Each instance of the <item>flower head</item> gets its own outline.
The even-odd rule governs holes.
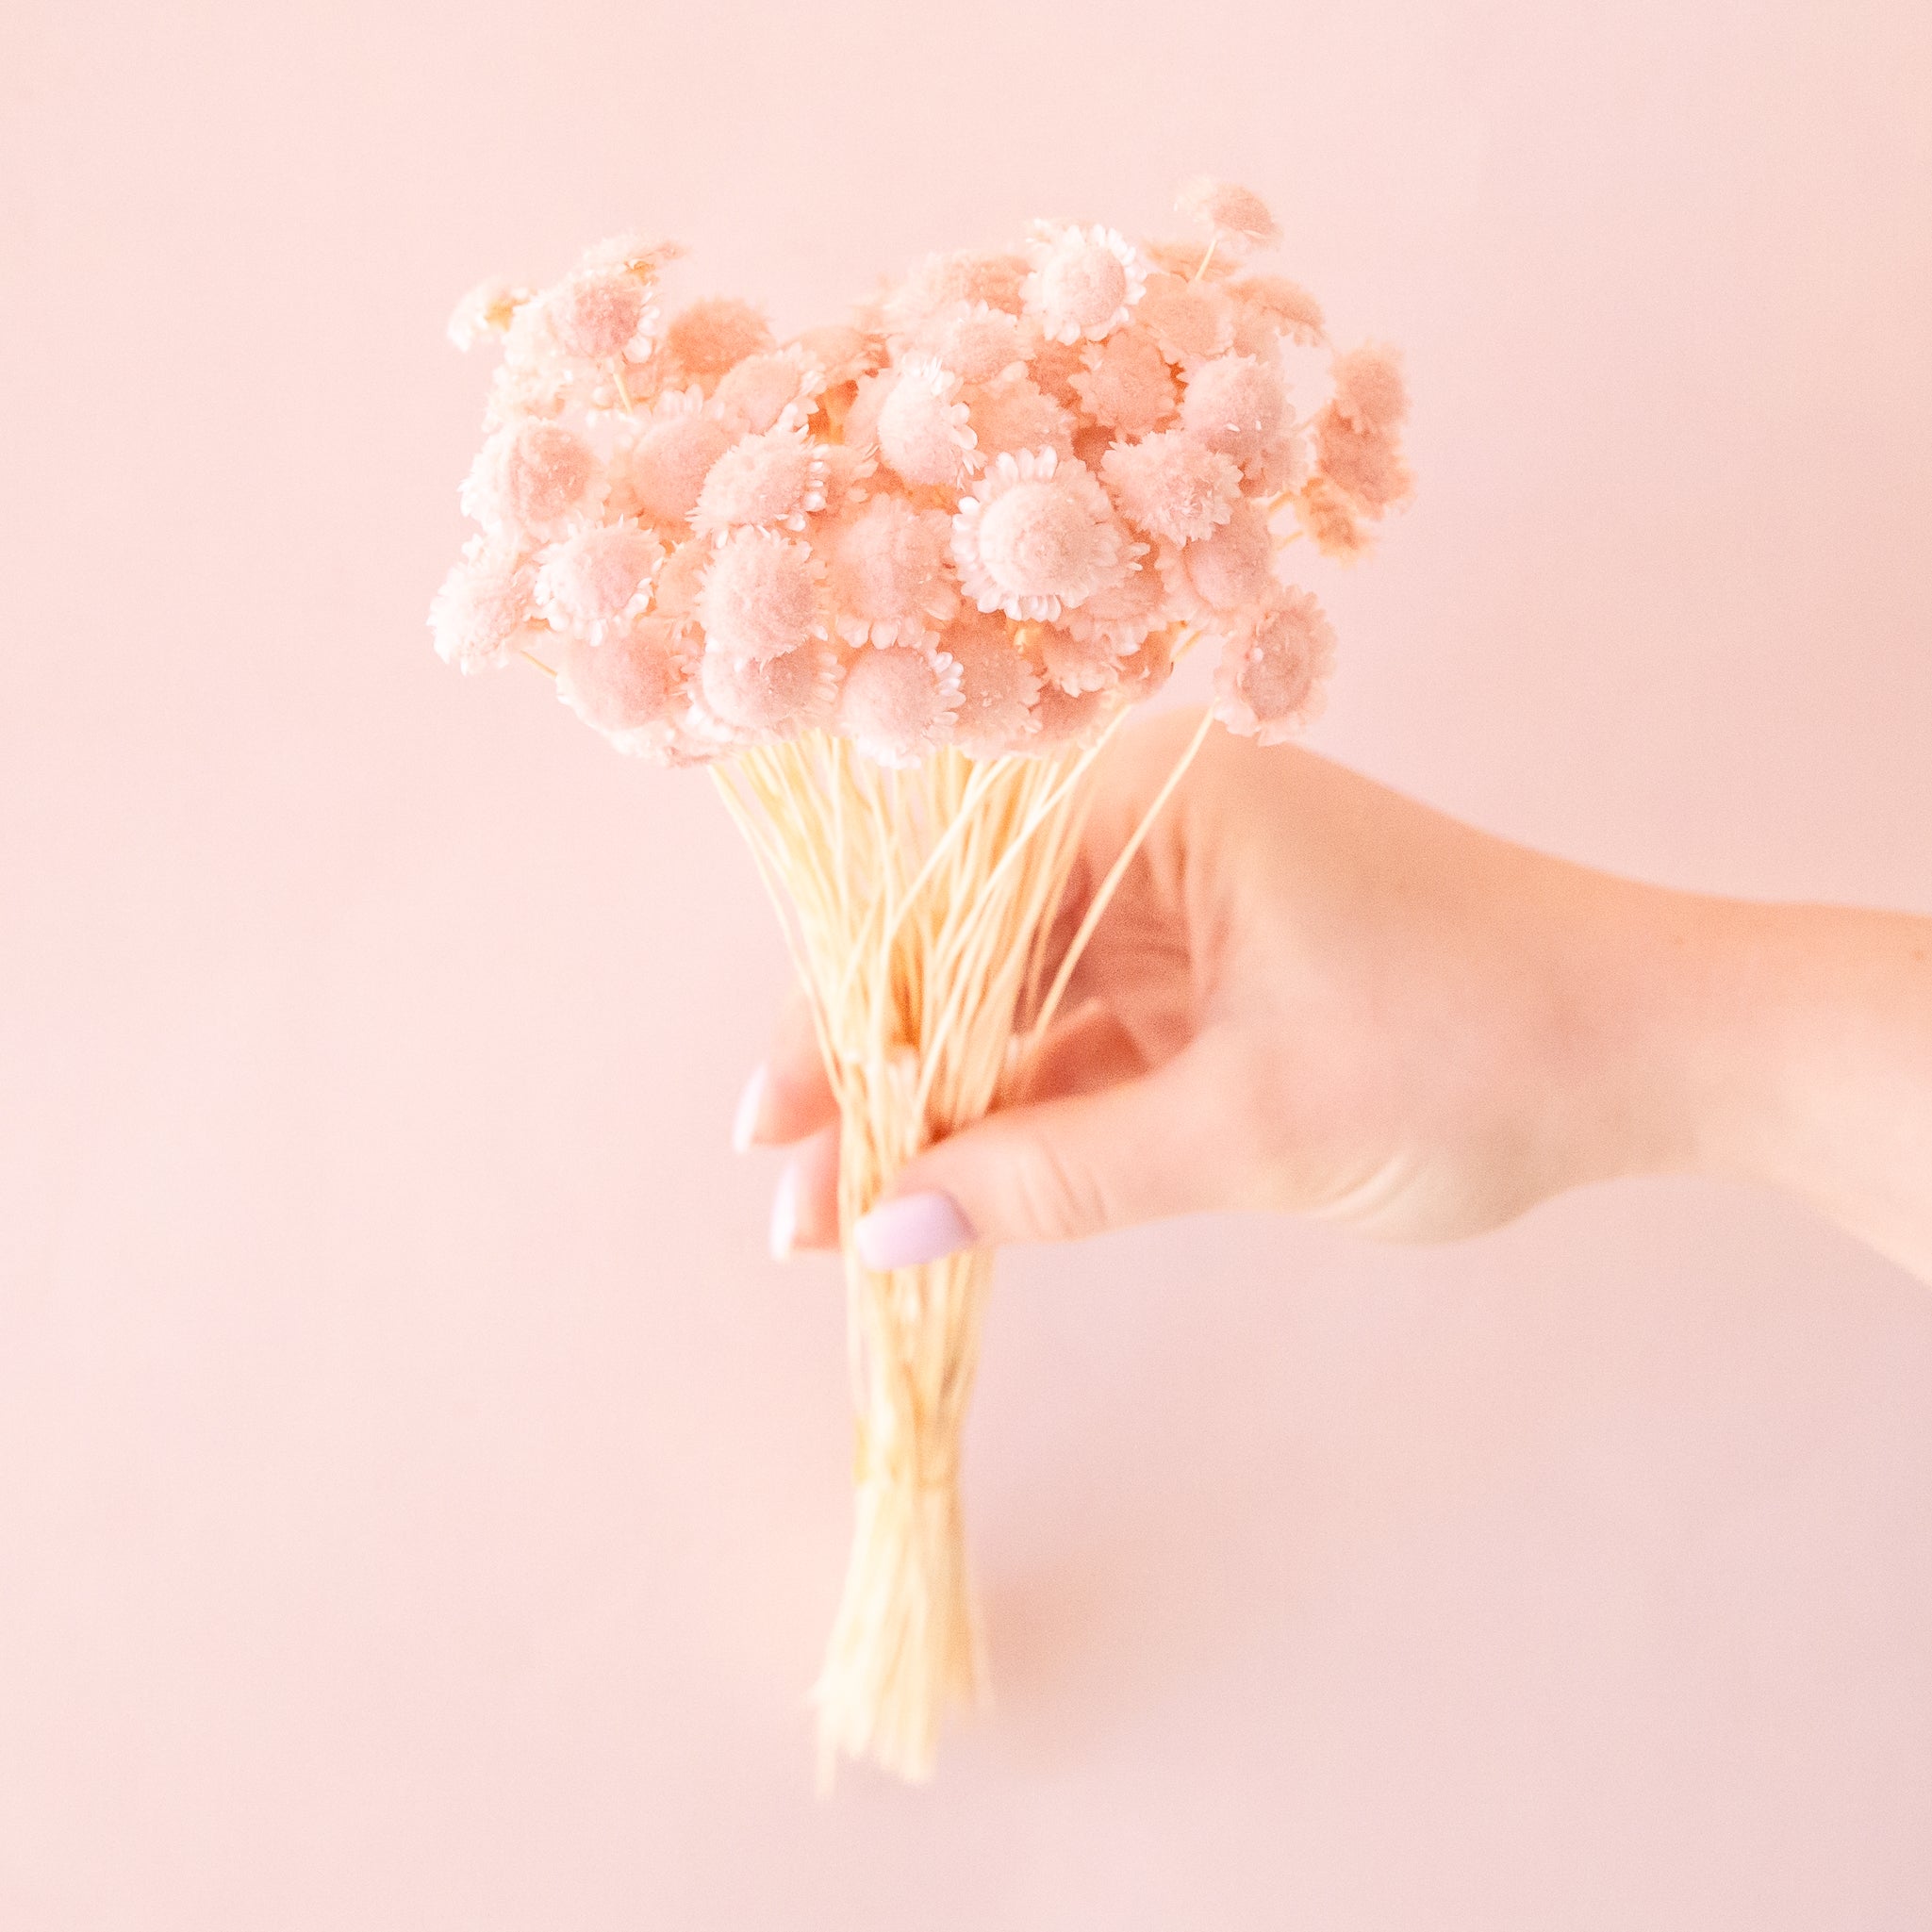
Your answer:
[[[543,299],[549,325],[559,346],[569,355],[600,364],[615,360],[643,363],[651,355],[658,317],[644,282],[624,269],[608,267],[579,271]]]
[[[1254,274],[1230,285],[1228,293],[1239,305],[1258,311],[1275,324],[1280,333],[1305,347],[1316,347],[1326,339],[1323,311],[1313,296],[1287,277],[1271,274]]]
[[[805,330],[792,339],[788,347],[798,352],[806,363],[821,371],[828,388],[848,386],[876,367],[880,345],[861,331],[846,324],[833,324]]]
[[[462,487],[463,508],[489,532],[522,550],[564,535],[597,517],[608,487],[604,471],[587,442],[574,431],[546,420],[525,419],[507,423],[486,442]]]
[[[695,612],[710,642],[706,659],[718,652],[734,660],[768,661],[798,650],[827,634],[818,607],[818,571],[808,547],[764,530],[737,529],[721,539],[704,577]]]
[[[1368,535],[1362,527],[1361,513],[1348,497],[1326,476],[1318,472],[1308,479],[1293,502],[1297,522],[1324,555],[1340,562],[1352,563],[1365,553],[1369,546]]]
[[[968,384],[986,384],[1006,373],[1023,373],[1025,350],[1019,318],[983,303],[954,305],[932,317],[917,334],[919,349]]]
[[[458,350],[467,351],[487,333],[502,334],[507,330],[518,309],[531,299],[532,290],[494,277],[471,289],[455,305],[447,326],[448,338]]]
[[[969,426],[967,406],[959,400],[962,385],[959,376],[926,356],[906,356],[880,409],[876,424],[880,456],[909,484],[954,487],[964,483],[978,465],[975,431]]]
[[[711,400],[712,412],[727,426],[742,433],[761,433],[785,422],[803,422],[811,416],[826,385],[825,372],[802,349],[796,346],[749,355],[719,378]]]
[[[556,669],[558,697],[587,723],[612,736],[646,732],[668,732],[685,706],[691,668],[691,656],[671,623],[647,617],[622,628],[599,646],[574,636],[565,639]]]
[[[704,580],[716,556],[716,547],[710,539],[692,537],[673,546],[659,568],[652,586],[652,607],[656,614],[684,625],[696,619]]]
[[[1131,562],[1126,538],[1114,520],[1108,496],[1082,464],[1062,461],[1049,450],[999,456],[970,496],[963,498],[953,522],[952,551],[963,586],[983,610],[1003,609],[1010,618],[1050,621],[1124,576]]]
[[[1021,288],[1030,267],[1024,256],[971,251],[933,254],[916,264],[898,286],[886,293],[882,306],[886,326],[900,335],[910,334],[934,315],[955,304],[983,303],[990,307],[1016,313],[1021,305]]]
[[[1072,693],[1111,689],[1120,682],[1121,658],[1131,654],[1097,629],[1088,628],[1079,635],[1054,625],[1038,633],[1037,646],[1049,682],[1063,691]]]
[[[1333,661],[1333,629],[1314,598],[1303,590],[1283,586],[1263,607],[1245,613],[1228,634],[1214,677],[1214,716],[1231,731],[1270,746],[1291,736],[1319,713],[1324,681]]]
[[[1183,369],[1225,354],[1232,341],[1234,313],[1231,302],[1223,287],[1204,281],[1190,281],[1171,273],[1151,277],[1135,320],[1151,334],[1166,360]]]
[[[1063,629],[1077,640],[1096,639],[1119,658],[1134,652],[1150,634],[1169,621],[1166,586],[1158,569],[1143,566],[1133,570],[1117,585],[1098,592],[1078,609],[1063,614]]]
[[[832,529],[822,542],[827,557],[826,588],[837,634],[852,644],[888,645],[930,636],[958,606],[958,592],[948,570],[949,522],[943,512],[918,511],[902,497],[887,495],[867,501]]]
[[[1406,499],[1412,489],[1412,478],[1404,460],[1394,430],[1358,428],[1343,416],[1338,405],[1331,403],[1315,419],[1316,461],[1321,473],[1356,503],[1370,517],[1378,518]]]
[[[1204,538],[1228,520],[1241,495],[1241,472],[1232,458],[1183,434],[1168,430],[1145,437],[1135,443],[1115,445],[1104,457],[1100,473],[1127,519],[1151,534],[1177,545]]]
[[[1266,595],[1274,581],[1274,545],[1263,512],[1246,499],[1232,506],[1229,519],[1206,537],[1189,542],[1179,553],[1179,582],[1173,586],[1185,597],[1189,592],[1205,609],[1225,614],[1236,611]]]
[[[773,338],[765,318],[750,304],[732,297],[707,297],[690,303],[672,316],[664,332],[664,349],[684,375],[709,392],[726,372],[750,355],[770,349]]]
[[[834,516],[867,499],[869,493],[869,480],[876,474],[877,463],[865,447],[842,443],[819,444],[818,456],[824,467],[825,515]]]
[[[1028,376],[1018,373],[962,393],[982,462],[991,462],[1001,454],[1052,448],[1063,461],[1072,459],[1074,419],[1066,409],[1048,396]]]
[[[648,520],[671,529],[685,524],[694,510],[710,471],[733,442],[731,432],[698,407],[695,392],[686,391],[662,398],[652,419],[633,443],[626,466],[630,498],[639,515]]]
[[[502,666],[540,631],[535,604],[536,572],[533,567],[511,554],[490,549],[473,538],[432,602],[429,619],[438,654],[466,674]]]
[[[1012,629],[1003,618],[969,610],[962,613],[941,635],[938,648],[958,666],[962,683],[961,703],[952,726],[951,740],[971,757],[991,757],[1017,747],[1036,730],[1033,709],[1041,691],[1040,673],[1016,644]]]
[[[553,627],[597,646],[629,619],[640,614],[649,601],[652,577],[666,554],[661,537],[631,521],[625,520],[587,528],[554,549],[545,559],[537,579],[536,595]]]
[[[718,535],[736,527],[780,527],[802,531],[810,515],[825,507],[825,464],[801,426],[784,426],[740,438],[717,460],[707,474],[692,514],[692,526],[702,534]]]
[[[900,643],[862,650],[849,662],[838,698],[837,729],[877,762],[893,766],[910,765],[946,741],[961,709],[962,670],[954,660],[929,646]]]
[[[1069,378],[1083,413],[1097,423],[1131,437],[1151,431],[1173,413],[1178,396],[1166,360],[1152,335],[1143,327],[1131,324],[1086,350],[1083,369]]]
[[[1181,407],[1182,425],[1187,434],[1205,447],[1224,454],[1245,468],[1255,463],[1280,438],[1291,421],[1281,372],[1250,356],[1228,355],[1196,367],[1185,386]]]
[[[1035,731],[1022,749],[1028,751],[1044,751],[1091,740],[1105,722],[1112,709],[1109,691],[1097,689],[1072,694],[1051,681],[1043,683],[1034,709]]]
[[[831,649],[816,639],[766,658],[746,656],[719,647],[715,636],[702,654],[698,684],[705,709],[732,734],[751,735],[768,734],[784,735],[829,718],[836,701],[839,669]]]
[[[1147,287],[1148,262],[1117,231],[1098,225],[1083,229],[1077,224],[1038,223],[1027,252],[1032,270],[1021,288],[1025,306],[1049,339],[1070,344],[1083,338],[1098,340],[1125,323]]]
[[[1388,435],[1398,429],[1408,416],[1409,402],[1398,353],[1385,345],[1368,343],[1335,356],[1332,367],[1334,388],[1333,406],[1338,416],[1357,432]]]
[[[685,245],[640,231],[631,231],[608,238],[585,251],[578,265],[583,269],[623,269],[647,280],[654,279],[666,267],[686,255]]]
[[[1280,227],[1266,205],[1250,190],[1201,176],[1183,185],[1174,204],[1179,211],[1211,231],[1218,248],[1271,247],[1281,239]]]

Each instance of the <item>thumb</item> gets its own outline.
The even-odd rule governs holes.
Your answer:
[[[1225,1204],[1231,1198],[1237,1164],[1230,1161],[1230,1106],[1217,1054],[1200,1038],[1154,1071],[1091,1094],[1001,1111],[928,1148],[900,1172],[888,1196],[854,1226],[854,1242],[862,1261],[878,1270],[916,1265],[968,1247],[1076,1239],[1133,1223]]]

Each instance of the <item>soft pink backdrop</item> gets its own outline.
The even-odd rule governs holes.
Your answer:
[[[969,1493],[999,1699],[916,1794],[862,1774],[816,1800],[803,1702],[846,1551],[849,1440],[833,1279],[763,1258],[768,1168],[727,1153],[727,1117],[783,975],[771,919],[706,784],[608,756],[531,678],[460,683],[430,656],[421,614],[453,550],[484,372],[440,341],[452,298],[490,270],[554,273],[581,240],[639,222],[694,243],[697,286],[758,292],[784,325],[829,316],[880,267],[1063,210],[1153,224],[1176,178],[1205,166],[1264,190],[1340,322],[1407,345],[1424,494],[1374,565],[1332,592],[1346,652],[1323,746],[1441,804],[1561,852],[1698,886],[1932,906],[1925,533],[1932,505],[1932,26],[1921,4],[1388,5],[812,7],[11,4],[0,25],[7,678],[0,747],[0,1924],[25,1932],[479,1932],[538,1927],[1909,1927],[1932,1923],[1932,1293],[1780,1201],[1682,1183],[1564,1199],[1498,1237],[1449,1252],[1386,1252],[1282,1223],[1179,1224],[1005,1265],[970,1442]]]

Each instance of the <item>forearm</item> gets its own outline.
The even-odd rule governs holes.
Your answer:
[[[1611,952],[1621,966],[1608,977],[1609,999],[1628,1008],[1606,1031],[1628,1054],[1620,1110],[1638,1127],[1639,1165],[1763,1182],[1801,1197],[1924,1280],[1932,1282],[1932,920],[1905,915],[1816,906],[1767,906],[1629,887],[1616,890],[1627,935]]]

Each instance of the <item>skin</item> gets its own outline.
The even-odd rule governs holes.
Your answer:
[[[1296,747],[1265,749],[1215,730],[1160,817],[1096,931],[1033,1080],[1016,1103],[928,1150],[900,1174],[890,1197],[949,1196],[981,1244],[1072,1239],[1161,1216],[1237,1208],[1314,1214],[1380,1239],[1426,1243],[1479,1234],[1566,1188],[1643,1174],[1690,1174],[1762,1183],[1793,1194],[1919,1276],[1932,1281],[1932,920],[1900,914],[1703,898],[1615,878],[1491,837]],[[801,999],[783,1016],[741,1137],[792,1148],[781,1191],[786,1251],[836,1247],[836,1115]],[[1065,931],[1171,768],[1198,717],[1170,713],[1135,723],[1103,760]]]

